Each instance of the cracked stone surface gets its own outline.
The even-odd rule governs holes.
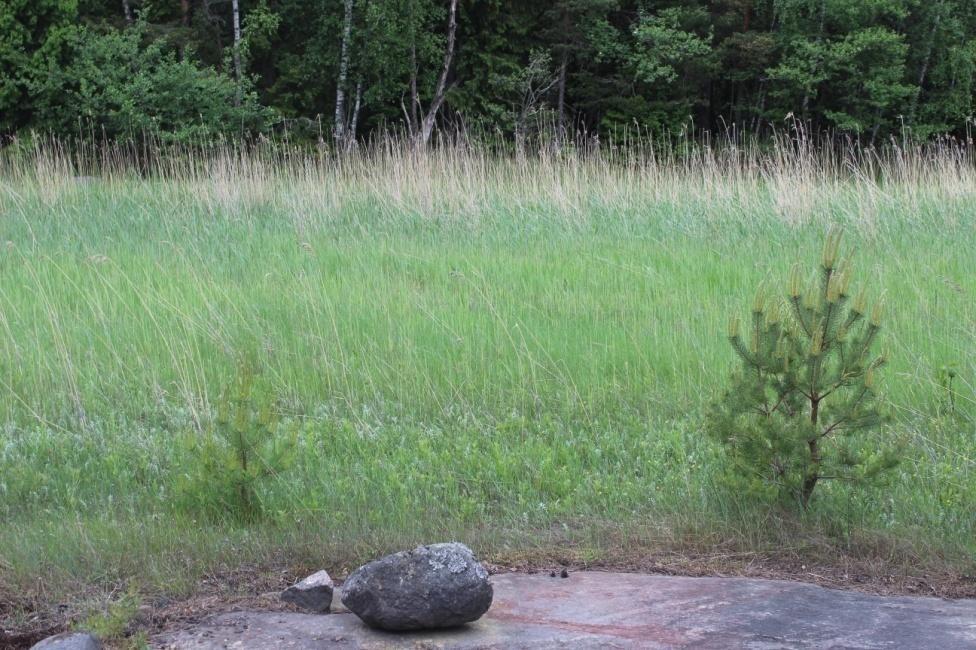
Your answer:
[[[188,649],[245,648],[303,649],[324,648],[373,649],[611,648],[782,649],[790,648],[881,649],[903,648],[976,649],[976,600],[947,600],[917,597],[885,597],[828,589],[803,583],[737,578],[694,578],[598,572],[577,572],[564,579],[543,574],[507,574],[492,576],[495,597],[491,609],[478,621],[455,629],[430,632],[392,633],[370,629],[340,606],[330,615],[253,612],[222,613],[196,626],[154,637],[155,647]]]

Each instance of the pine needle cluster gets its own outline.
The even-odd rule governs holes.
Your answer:
[[[730,322],[728,337],[740,364],[730,387],[712,409],[708,424],[709,433],[724,444],[737,484],[752,492],[773,493],[807,507],[818,483],[825,480],[865,481],[898,464],[899,445],[877,445],[861,434],[880,427],[886,420],[878,401],[877,374],[887,361],[885,355],[872,352],[881,331],[883,304],[880,300],[869,309],[864,290],[852,298],[850,292],[852,273],[849,261],[838,258],[842,233],[833,230],[826,238],[818,277],[807,284],[796,266],[792,272],[787,300],[770,299],[762,288],[758,293],[746,328],[735,317]]]

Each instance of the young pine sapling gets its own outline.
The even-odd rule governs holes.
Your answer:
[[[194,462],[178,489],[183,507],[220,519],[230,518],[246,524],[262,517],[263,509],[259,496],[259,487],[261,483],[285,470],[290,464],[295,444],[295,429],[283,425],[274,409],[274,400],[266,385],[260,379],[251,363],[244,361],[239,364],[237,374],[220,396],[211,430],[200,440],[191,445]]]
[[[730,388],[711,411],[708,427],[711,434],[723,443],[739,484],[754,491],[776,493],[807,507],[818,483],[830,479],[857,481],[873,478],[898,463],[898,445],[869,446],[859,434],[879,427],[885,420],[878,403],[876,372],[885,364],[885,356],[872,353],[881,329],[882,303],[877,302],[869,312],[865,292],[850,299],[851,266],[839,260],[840,232],[833,231],[824,245],[819,278],[806,288],[797,267],[792,273],[789,296],[786,302],[768,298],[761,289],[756,298],[746,336],[737,318],[730,321],[729,339],[741,365]]]

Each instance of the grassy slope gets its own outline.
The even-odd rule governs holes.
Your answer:
[[[249,565],[347,565],[375,553],[425,540],[459,537],[496,556],[573,543],[597,557],[625,544],[652,549],[712,548],[826,554],[833,548],[891,563],[935,563],[969,571],[976,546],[976,491],[973,376],[976,362],[975,186],[965,170],[903,173],[899,181],[831,180],[799,165],[752,175],[727,169],[609,168],[602,164],[546,161],[528,166],[455,153],[421,160],[386,156],[342,172],[304,168],[292,176],[228,160],[178,181],[115,180],[80,185],[42,159],[39,173],[7,173],[0,185],[0,488],[0,588],[51,600],[92,585],[133,581],[147,589],[188,589],[201,574]],[[811,514],[798,520],[753,507],[715,485],[718,451],[700,434],[702,406],[719,390],[732,362],[724,334],[731,313],[745,313],[761,280],[783,289],[791,264],[814,266],[826,223],[846,223],[861,280],[890,304],[885,335],[892,357],[884,385],[896,418],[890,432],[910,437],[910,454],[888,487],[856,490],[825,484]],[[269,521],[246,529],[200,523],[173,506],[173,486],[193,458],[186,440],[207,425],[212,401],[242,353],[257,353],[288,417],[303,422],[297,465],[262,488]],[[939,416],[938,368],[950,362],[958,366],[954,415]]]

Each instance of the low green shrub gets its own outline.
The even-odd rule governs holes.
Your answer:
[[[146,26],[140,23],[124,31],[101,30],[86,26],[67,26],[48,40],[42,60],[45,67],[33,75],[27,86],[33,103],[33,123],[38,130],[65,134],[77,133],[79,123],[108,138],[154,138],[162,142],[184,143],[265,132],[276,116],[273,111],[261,105],[247,77],[239,83],[226,74],[195,62],[192,56],[181,58],[162,41],[146,41]]]

